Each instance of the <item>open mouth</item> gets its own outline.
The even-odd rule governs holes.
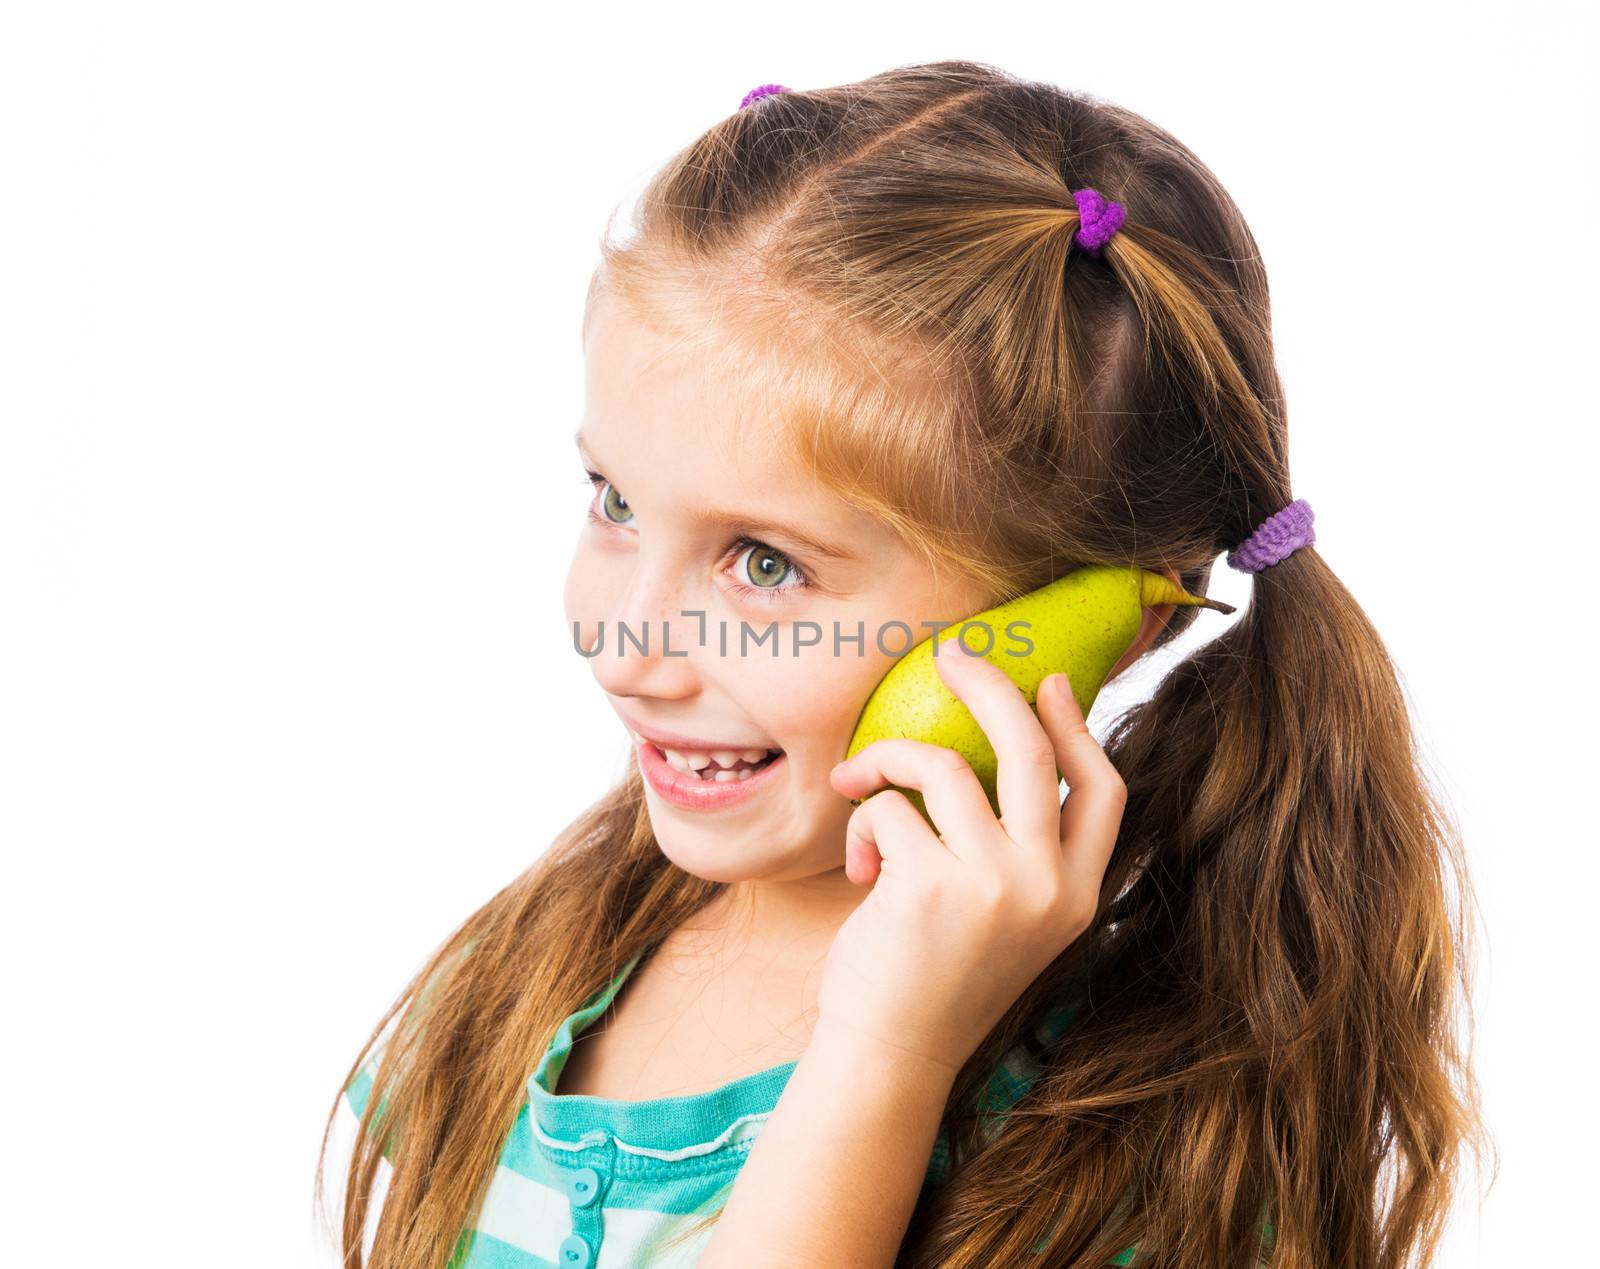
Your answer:
[[[656,750],[670,766],[688,778],[705,783],[725,783],[746,780],[778,759],[783,753],[782,749],[697,752],[673,750],[642,740],[647,745]]]
[[[738,751],[718,751],[713,754],[686,754],[675,749],[662,749],[656,746],[672,768],[705,784],[724,784],[748,778],[780,758],[783,749],[742,749]]]

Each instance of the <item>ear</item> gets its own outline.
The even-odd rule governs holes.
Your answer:
[[[1177,607],[1169,603],[1154,606],[1144,610],[1141,626],[1134,639],[1107,676],[1106,682],[1110,681],[1142,655],[1165,626]],[[1176,567],[1169,567],[1159,570],[1176,585],[1181,585]]]

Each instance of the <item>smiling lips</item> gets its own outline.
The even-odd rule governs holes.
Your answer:
[[[674,769],[687,774],[700,773],[708,780],[719,778],[724,771],[733,771],[735,780],[739,771],[758,769],[764,761],[783,751],[777,746],[730,743],[699,738],[652,727],[643,727],[619,710],[619,716],[636,743],[654,745]]]
[[[785,751],[774,746],[729,744],[638,725],[619,710],[618,714],[636,745],[640,769],[652,788],[665,799],[685,809],[714,809],[742,801],[771,780],[773,771],[783,769]]]
[[[704,781],[727,782],[745,779],[782,751],[764,748],[695,750],[675,748],[655,742],[630,728],[630,733],[640,745],[653,745],[660,750],[669,765],[681,773],[694,776]]]
[[[636,742],[640,769],[653,790],[669,803],[686,810],[718,810],[744,802],[766,786],[785,768],[786,756],[781,750],[750,749],[746,750],[679,751],[667,749],[629,729]]]

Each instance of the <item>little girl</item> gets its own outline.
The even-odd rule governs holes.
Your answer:
[[[1449,882],[1468,895],[1459,837],[1418,768],[1405,701],[1381,639],[1311,543],[1309,507],[1290,496],[1284,396],[1274,365],[1266,278],[1251,231],[1212,173],[1178,140],[1128,110],[970,62],[934,62],[815,92],[764,84],[656,175],[628,241],[606,237],[584,315],[586,401],[576,449],[594,495],[565,588],[575,647],[634,746],[627,776],[442,944],[374,1029],[343,1089],[362,1125],[344,1182],[344,1263],[381,1269],[631,1266],[1397,1266],[1433,1255],[1462,1153],[1482,1135],[1475,1080],[1453,1028],[1467,991],[1467,933],[1452,920]],[[955,750],[891,737],[841,763],[865,700],[909,642],[1093,562],[1147,567],[1201,596],[1221,552],[1255,579],[1250,606],[1096,742],[1063,675],[1042,683],[1035,707],[983,657],[945,654],[935,663],[998,754],[998,815]],[[1151,607],[1112,675],[1183,633],[1199,608]]]

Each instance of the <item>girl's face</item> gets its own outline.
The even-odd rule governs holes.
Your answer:
[[[829,770],[842,759],[866,697],[904,650],[933,632],[931,622],[957,622],[988,605],[973,583],[936,574],[888,530],[788,463],[738,383],[717,381],[612,297],[596,293],[585,343],[587,391],[578,452],[596,487],[565,584],[565,616],[622,725],[666,744],[636,743],[653,829],[663,852],[684,870],[713,881],[794,880],[842,869],[845,822],[854,808],[829,785]],[[706,782],[696,773],[761,749],[782,753],[742,782],[731,773]]]

